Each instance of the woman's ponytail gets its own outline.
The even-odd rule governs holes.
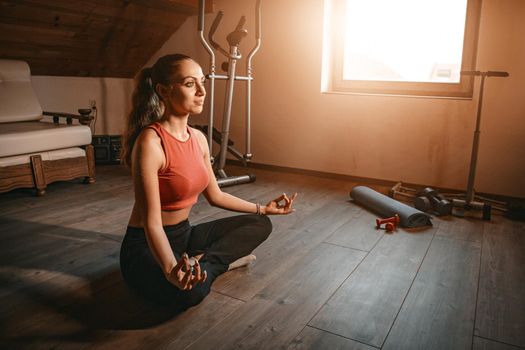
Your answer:
[[[152,78],[152,68],[144,68],[139,74],[136,79],[136,86],[132,98],[132,109],[127,120],[127,124],[126,129],[123,135],[123,145],[121,153],[122,162],[127,166],[131,166],[131,155],[134,144],[138,136],[143,129],[161,118],[162,114],[162,104],[154,88]]]

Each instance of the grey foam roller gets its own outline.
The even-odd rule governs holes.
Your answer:
[[[356,202],[370,209],[383,217],[391,217],[398,213],[400,220],[400,224],[404,227],[412,227],[431,226],[432,224],[429,215],[423,212],[402,203],[380,193],[366,186],[355,186],[350,193],[350,197]]]

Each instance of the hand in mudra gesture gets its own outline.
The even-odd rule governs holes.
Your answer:
[[[288,214],[295,211],[292,207],[293,202],[298,194],[296,193],[289,197],[284,192],[282,195],[271,201],[266,205],[265,209],[264,214],[269,215],[283,215]]]
[[[182,290],[191,290],[196,284],[204,282],[206,279],[207,275],[206,271],[203,271],[199,263],[199,260],[202,256],[202,254],[195,257],[189,257],[185,252],[177,263],[169,273],[168,280],[177,287]]]

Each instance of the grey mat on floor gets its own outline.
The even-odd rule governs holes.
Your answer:
[[[404,227],[412,227],[431,226],[431,217],[427,214],[414,208],[393,199],[365,186],[355,186],[350,193],[350,197],[356,202],[384,217],[391,217],[398,213],[400,220],[400,224]]]

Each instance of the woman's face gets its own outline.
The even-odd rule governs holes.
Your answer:
[[[179,115],[198,114],[202,112],[206,93],[204,85],[205,81],[205,77],[199,64],[189,58],[178,63],[178,68],[177,72],[170,80],[170,86],[159,85],[158,89],[166,105],[166,112],[173,115]]]

